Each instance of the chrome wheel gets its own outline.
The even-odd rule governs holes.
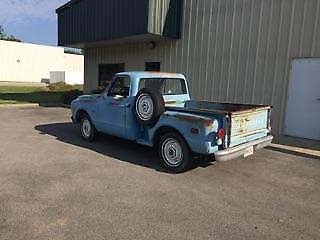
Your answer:
[[[183,161],[183,152],[182,148],[180,144],[176,139],[172,138],[167,138],[162,142],[161,149],[161,154],[163,159],[169,166],[174,167],[179,166]]]
[[[91,122],[87,119],[84,119],[82,122],[81,131],[83,135],[83,137],[88,138],[91,136],[92,130]]]
[[[141,94],[138,98],[136,102],[136,112],[139,118],[144,121],[147,121],[151,119],[153,115],[154,110],[154,106],[153,101],[150,95],[146,94]]]

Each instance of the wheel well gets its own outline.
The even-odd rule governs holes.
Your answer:
[[[76,115],[76,122],[80,122],[81,118],[89,114],[84,110],[79,110]]]
[[[162,135],[163,136],[165,134],[169,132],[173,132],[177,134],[184,139],[184,140],[189,147],[189,144],[188,143],[182,134],[176,129],[172,127],[167,126],[163,126],[159,128],[155,133],[153,139],[153,143],[155,147],[159,142]]]

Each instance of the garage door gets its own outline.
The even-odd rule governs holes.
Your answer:
[[[292,61],[291,71],[289,83],[288,96],[287,109],[285,127],[285,133],[288,135],[317,140],[320,140],[320,59],[297,59]]]

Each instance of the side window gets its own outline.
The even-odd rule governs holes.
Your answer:
[[[187,94],[187,90],[185,81],[184,79],[172,78],[143,78],[145,79],[140,79],[139,86],[139,90],[143,88],[146,88],[158,91],[163,95],[174,95]]]
[[[166,79],[165,84],[164,91],[164,95],[171,95],[184,94],[185,90],[183,88],[183,84],[184,84],[183,80],[179,79]]]
[[[108,95],[111,96],[115,97],[116,96],[128,97],[130,92],[130,78],[126,76],[122,77],[117,77],[115,81],[113,83],[109,91]]]
[[[143,88],[151,89],[157,91],[159,91],[162,95],[163,91],[163,85],[164,79],[158,78],[150,78],[146,79],[141,79],[139,83],[139,90],[141,90]]]

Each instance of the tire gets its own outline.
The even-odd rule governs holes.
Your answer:
[[[159,92],[152,90],[144,88],[139,91],[136,96],[134,113],[135,113],[136,118],[141,125],[148,126],[153,126],[158,120],[161,114],[163,114],[165,110],[165,105],[164,100],[162,96]]]
[[[160,137],[160,140],[158,146],[158,152],[161,164],[164,168],[170,172],[175,173],[180,173],[190,169],[193,165],[193,158],[192,153],[189,148],[185,140],[178,134],[174,132],[169,132]]]
[[[92,122],[88,115],[84,115],[80,120],[80,133],[82,138],[87,141],[91,142],[95,140],[97,136],[97,131],[92,123]]]

